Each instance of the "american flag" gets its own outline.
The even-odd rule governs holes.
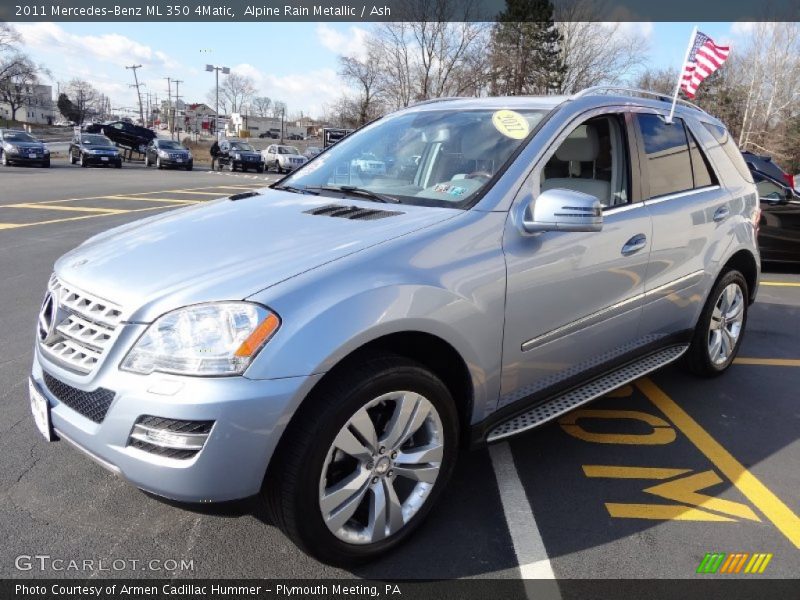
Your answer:
[[[698,87],[702,81],[722,66],[729,54],[730,48],[726,46],[717,46],[709,36],[698,31],[682,74],[681,88],[688,98],[694,98]]]

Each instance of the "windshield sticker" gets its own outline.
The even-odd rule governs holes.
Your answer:
[[[520,140],[525,138],[529,134],[530,128],[528,121],[523,115],[514,111],[504,109],[495,112],[492,116],[492,122],[497,130],[502,134],[510,138]]]
[[[451,185],[447,184],[439,184],[433,187],[434,192],[446,194],[452,196],[459,196],[463,195],[466,190],[465,188]]]

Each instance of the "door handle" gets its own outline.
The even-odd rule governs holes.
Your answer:
[[[716,222],[721,222],[728,218],[730,214],[730,210],[727,205],[723,205],[718,208],[715,212],[712,219]]]
[[[647,240],[646,235],[642,234],[637,234],[628,240],[622,248],[620,253],[625,256],[628,256],[633,254],[644,248],[646,246]]]

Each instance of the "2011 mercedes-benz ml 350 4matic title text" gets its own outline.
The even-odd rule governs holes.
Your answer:
[[[131,223],[93,237],[57,261],[38,318],[30,391],[33,414],[46,438],[68,440],[109,469],[148,492],[182,501],[224,501],[262,493],[278,525],[304,550],[329,563],[352,564],[381,554],[405,540],[428,514],[451,476],[460,446],[492,442],[529,429],[679,358],[695,373],[712,377],[728,369],[738,351],[758,280],[758,197],[749,171],[722,123],[692,105],[680,105],[670,121],[669,104],[654,94],[632,90],[591,89],[570,97],[525,97],[439,100],[419,104],[374,121],[263,191],[240,194]],[[354,167],[362,155],[374,156],[385,168],[368,170]]]

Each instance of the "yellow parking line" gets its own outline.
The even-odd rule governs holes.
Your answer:
[[[201,200],[187,200],[163,198],[157,198],[118,195],[114,196],[107,196],[103,199],[112,200],[126,200],[152,202],[166,202],[178,205],[185,205],[201,203]]]
[[[750,502],[757,508],[800,550],[800,518],[770,490],[740,463],[673,400],[647,377],[637,381],[636,385],[663,414],[717,467]]]
[[[209,192],[186,190],[166,190],[162,192],[149,192],[152,193],[164,193],[179,194],[202,195],[207,195],[219,197],[226,194],[222,192]]]
[[[37,204],[21,203],[17,204],[7,205],[2,208],[14,208],[31,209],[78,212],[92,212],[113,214],[129,212],[128,210],[85,207],[69,207],[48,205],[44,206]]]
[[[0,229],[5,228],[16,228],[27,227],[73,221],[81,220],[99,217],[110,216],[111,213],[96,213],[98,214],[93,214],[49,220],[38,222],[14,224],[0,224]],[[169,206],[157,206],[138,209],[133,209],[122,211],[126,213],[135,213],[170,208]],[[9,225],[11,227],[3,227]]]
[[[760,281],[760,285],[764,286],[781,287],[800,287],[800,282],[790,282],[768,281]]]
[[[796,367],[800,367],[800,359],[780,359],[758,358],[736,358],[733,364],[748,365],[777,366]]]
[[[612,466],[607,465],[583,465],[584,475],[589,478],[642,479],[658,479],[656,480],[669,479],[690,472],[690,469],[659,468],[651,467]]]

